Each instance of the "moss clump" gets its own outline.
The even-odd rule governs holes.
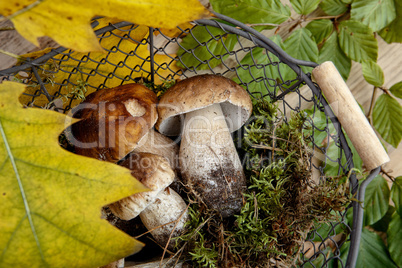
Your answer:
[[[140,77],[133,80],[137,83],[138,83],[142,84],[152,91],[157,94],[158,99],[160,99],[163,94],[171,87],[176,84],[176,80],[167,80],[163,81],[159,84],[154,83],[147,79],[142,77]]]
[[[284,266],[288,267],[297,263],[300,256],[299,252],[307,233],[318,223],[335,220],[333,211],[343,211],[349,202],[347,185],[339,183],[341,178],[321,178],[321,183],[316,184],[312,181],[311,166],[310,134],[304,113],[294,114],[286,123],[277,114],[277,109],[273,104],[266,102],[259,102],[254,105],[253,119],[244,128],[244,134],[242,138],[242,148],[238,150],[240,155],[244,160],[245,170],[248,181],[248,188],[244,195],[244,204],[240,213],[229,219],[223,219],[200,204],[192,203],[190,215],[192,219],[188,225],[188,233],[182,237],[194,267],[257,267]]]

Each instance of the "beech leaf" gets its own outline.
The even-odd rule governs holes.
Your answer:
[[[322,63],[326,61],[332,61],[338,70],[344,80],[346,81],[349,75],[351,68],[352,62],[345,54],[340,47],[338,41],[337,33],[333,32],[329,38],[325,42],[320,51],[318,63]]]
[[[298,14],[307,15],[312,12],[317,8],[320,1],[321,0],[313,0],[309,1],[301,0],[290,0],[290,2],[292,5],[294,9]]]
[[[396,267],[390,258],[388,251],[382,240],[378,234],[372,232],[365,228],[363,228],[362,233],[359,250],[358,258],[356,264],[356,268],[371,267],[385,267],[389,268]]]
[[[402,98],[402,81],[399,82],[395,84],[389,89],[391,93],[395,96],[399,98]]]
[[[286,52],[291,56],[296,59],[314,62],[317,62],[319,53],[317,45],[310,31],[304,28],[296,30],[285,40],[283,44],[285,52]],[[308,67],[303,66],[302,69],[306,73],[312,70]]]
[[[401,215],[395,212],[394,212],[387,232],[387,236],[388,246],[391,257],[400,268],[402,265],[402,242],[401,244],[402,238],[402,220]]]
[[[210,2],[214,10],[215,11],[222,14],[230,17],[245,23],[251,24],[264,23],[280,24],[290,18],[291,13],[289,7],[284,5],[278,0],[245,0],[241,1],[233,0],[211,0]]]
[[[253,93],[255,92],[259,92],[264,96],[268,95],[267,87],[272,95],[274,89],[278,82],[280,83],[285,82],[282,80],[287,80],[290,75],[294,74],[294,71],[290,69],[287,65],[280,63],[279,59],[271,53],[262,48],[257,47],[245,55],[237,69],[237,73],[240,79],[235,79],[236,82],[240,84],[247,85],[248,90]],[[275,35],[270,38],[277,45],[282,48],[283,44],[279,35]]]
[[[45,85],[47,90],[50,95],[57,95],[56,92],[59,92],[58,98],[63,102],[63,109],[69,104],[72,108],[82,101],[83,95],[87,95],[93,92],[99,88],[111,88],[121,84],[132,83],[133,79],[126,79],[129,77],[142,76],[147,77],[151,70],[148,45],[144,40],[148,37],[148,27],[144,26],[140,26],[130,31],[128,36],[129,26],[118,30],[114,30],[112,35],[101,38],[101,45],[105,50],[110,51],[109,55],[101,52],[84,53],[67,51],[68,57],[63,53],[56,56],[49,60],[46,64],[42,66],[43,71],[38,72],[42,80],[47,82]],[[31,86],[26,88],[25,94],[20,96],[20,102],[27,105],[33,100],[30,96],[40,89],[35,77],[32,77],[30,82]],[[169,64],[175,55],[154,54],[154,62],[157,66],[161,66],[166,63]],[[167,77],[179,69],[175,64],[170,64],[170,69],[158,68],[158,74]],[[34,104],[41,107],[45,107],[49,102],[45,95],[42,94],[36,98]],[[49,51],[44,49],[44,51],[23,55],[23,57],[36,58]],[[100,28],[114,22],[108,19],[101,19],[98,28]],[[158,84],[162,82],[156,75],[155,83]],[[76,95],[71,104],[66,100]]]
[[[395,19],[396,15],[394,3],[394,0],[380,0],[382,1],[374,0],[354,0],[351,6],[351,19],[354,20],[360,21],[367,25],[374,31],[378,31],[380,30],[389,24]]]
[[[237,42],[237,36],[232,34],[227,35],[223,30],[215,27],[196,27],[190,34],[183,38],[182,42],[180,43],[180,47],[177,53],[181,61],[177,63],[178,66],[184,68],[194,67],[203,70],[213,68],[222,63],[229,55],[229,53],[233,48]],[[187,52],[191,50],[191,54]]]
[[[343,1],[339,0],[322,0],[319,6],[325,13],[332,16],[336,16],[344,13],[348,10],[348,6]]]
[[[371,60],[366,60],[361,63],[362,65],[362,72],[364,77],[367,82],[377,87],[381,87],[384,83],[384,74],[380,66],[375,62]]]
[[[402,176],[400,176],[396,178],[391,188],[391,198],[395,205],[396,211],[402,218]]]
[[[321,19],[319,20],[315,20],[306,25],[306,27],[312,34],[317,44],[321,43],[330,36],[334,29],[332,21],[328,19]]]
[[[139,251],[143,245],[116,228],[101,218],[101,207],[133,194],[145,190],[145,187],[130,175],[130,171],[117,165],[76,155],[61,148],[58,142],[58,136],[73,120],[63,114],[48,110],[33,108],[24,108],[18,101],[18,96],[24,89],[24,85],[7,81],[0,84],[0,208],[0,267],[36,267],[95,267],[104,265]]]
[[[382,176],[378,175],[373,179],[367,187],[365,192],[364,207],[364,225],[370,225],[380,220],[387,212],[389,204],[390,192],[388,185],[386,181]]]
[[[103,51],[98,41],[89,22],[94,16],[103,16],[131,22],[141,25],[145,25],[157,28],[173,28],[180,24],[207,16],[210,13],[196,0],[173,0],[169,1],[161,0],[134,0],[130,1],[108,0],[49,0],[37,1],[31,5],[22,4],[20,0],[12,0],[10,1],[1,1],[0,6],[0,12],[5,16],[11,19],[17,31],[25,38],[29,41],[38,46],[37,38],[43,36],[49,36],[62,46],[81,52],[98,51]]]
[[[374,127],[385,141],[392,145],[395,149],[401,141],[402,135],[402,108],[398,101],[392,97],[386,94],[382,94],[376,101],[373,111],[373,123]]]
[[[369,27],[360,22],[351,20],[343,21],[339,24],[340,33],[339,31],[339,43],[342,49],[349,58],[355,61],[360,62],[364,60],[371,60],[376,61],[378,54],[378,45],[373,32]]]
[[[378,267],[397,268],[397,267],[390,258],[389,253],[383,241],[379,235],[364,228],[363,228],[358,252],[358,256],[355,267],[357,268]],[[346,263],[347,258],[349,251],[350,245],[350,241],[346,241],[341,248],[341,259],[343,263]]]
[[[402,0],[394,0],[396,14],[396,18],[388,25],[380,31],[379,32],[380,36],[388,43],[392,43],[394,42],[401,43],[402,41],[401,28],[402,30]]]

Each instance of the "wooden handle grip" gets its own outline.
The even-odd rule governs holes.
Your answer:
[[[353,96],[347,85],[332,62],[328,61],[321,64],[312,71],[314,77],[331,107],[354,146],[362,160],[367,170],[372,170],[390,161],[389,157],[383,147],[377,136]]]

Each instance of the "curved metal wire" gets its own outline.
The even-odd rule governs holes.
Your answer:
[[[300,101],[305,99],[298,90],[302,84],[306,84],[310,88],[314,95],[312,101],[321,103],[321,108],[334,127],[336,135],[332,138],[343,151],[346,161],[346,168],[340,166],[344,173],[354,168],[351,149],[349,147],[347,141],[340,124],[317,85],[311,81],[310,75],[303,72],[300,66],[315,67],[319,65],[317,63],[299,60],[293,58],[287,54],[277,45],[259,32],[244,24],[229,17],[217,13],[213,13],[224,22],[213,20],[206,20],[204,19],[195,21],[196,27],[207,26],[218,28],[227,33],[242,37],[254,43],[257,47],[264,48],[278,58],[282,62],[288,66],[296,73],[298,78],[280,93],[273,95],[273,98],[284,101],[283,105],[293,109],[289,104],[287,104],[284,97],[291,92],[298,92]],[[180,44],[180,38],[170,38],[157,29],[149,28],[149,36],[147,42],[150,46],[148,58],[142,60],[150,63],[149,79],[154,82],[156,79],[155,74],[159,75],[160,70],[169,70],[174,75],[185,75],[187,74],[177,72],[170,68],[173,62],[182,62],[180,56],[172,57],[163,50],[171,43],[177,44],[184,49]],[[50,96],[36,70],[43,64],[58,55],[64,53],[67,49],[63,47],[55,49],[43,56],[15,67],[0,71],[0,75],[5,76],[17,73],[24,70],[31,69],[35,76],[43,94],[49,101],[56,96]],[[354,219],[351,234],[351,244],[345,267],[353,267],[357,258],[357,251],[359,246],[361,234],[361,219],[363,211],[357,200],[352,203]],[[114,30],[134,24],[127,22],[119,22],[121,23],[112,24],[95,31],[98,36],[113,33]],[[358,200],[364,199],[365,184],[359,187],[358,182],[353,172],[350,178],[351,193],[358,193]],[[168,43],[165,47],[155,47],[153,33],[156,31],[165,37]],[[171,58],[171,62],[163,66],[158,64],[155,60],[155,56],[158,52],[162,52]],[[219,59],[229,72],[238,72],[225,65],[222,55],[214,55],[215,59]],[[77,60],[77,66],[84,62],[91,60],[89,55]],[[123,53],[128,57],[132,57],[132,52],[120,51],[118,43],[115,48],[119,53]],[[239,63],[236,52],[232,52],[224,45],[227,54],[235,57],[237,62]],[[136,68],[142,69],[142,66],[126,66],[132,69],[130,76],[133,76]],[[184,35],[192,34],[191,29],[180,29]],[[242,52],[252,52],[253,48],[245,47],[241,47]],[[93,72],[85,73],[77,68],[76,72],[90,76]],[[213,68],[208,60],[206,63],[210,71],[214,72]],[[189,71],[197,73],[197,68],[191,67],[187,67]],[[257,81],[263,83],[267,87],[270,81],[261,80]],[[132,77],[125,78],[121,77],[122,81],[134,80]],[[106,57],[102,64],[112,64]],[[67,59],[71,58],[71,53],[66,54]],[[335,231],[335,224],[329,232]],[[70,99],[70,103],[66,108],[71,107],[72,99]],[[322,173],[323,168],[315,167]],[[105,75],[105,82],[109,77],[109,75]],[[338,161],[340,165],[341,160],[333,160],[334,162]],[[216,38],[210,32],[212,39]],[[208,52],[212,54],[207,45]],[[115,64],[115,69],[120,67]],[[184,53],[192,53],[190,50]],[[285,80],[282,76],[280,80]],[[276,84],[271,85],[276,88]],[[373,171],[373,175],[378,171]],[[371,180],[367,180],[367,185],[370,181]],[[253,96],[254,93],[249,93]],[[324,148],[324,153],[327,148]]]

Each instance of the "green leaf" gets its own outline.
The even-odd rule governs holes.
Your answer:
[[[366,188],[364,204],[364,226],[370,225],[380,220],[387,212],[389,206],[389,202],[390,192],[387,182],[382,176],[379,175],[374,178]]]
[[[248,24],[269,23],[276,24],[280,24],[290,18],[290,9],[288,6],[284,6],[279,0],[244,0],[240,1],[234,0],[211,0],[210,2],[215,12],[217,12],[235,19]]]
[[[360,62],[364,60],[370,60],[376,61],[378,54],[378,45],[373,32],[369,27],[365,25],[360,22],[351,20],[342,21],[339,26],[340,31],[339,34],[339,42],[342,49],[349,58],[355,61]]]
[[[384,74],[380,66],[375,62],[371,60],[365,60],[361,62],[362,68],[362,72],[364,77],[367,82],[377,87],[381,87],[384,83]]]
[[[333,31],[334,27],[332,21],[328,19],[322,19],[318,20],[314,20],[307,24],[306,27],[312,34],[317,44],[319,44],[329,37]]]
[[[384,217],[375,223],[369,226],[372,228],[376,231],[382,232],[386,233],[393,214],[394,214],[396,208],[390,205]]]
[[[402,81],[399,82],[395,84],[389,89],[390,91],[395,97],[402,98]]]
[[[317,8],[320,1],[321,0],[312,0],[308,1],[302,0],[290,0],[290,2],[292,5],[294,9],[298,14],[307,15],[312,12]]]
[[[202,70],[213,68],[222,63],[229,55],[228,53],[231,51],[237,42],[236,35],[231,34],[227,34],[221,29],[214,27],[197,27],[192,30],[192,33],[183,38],[177,54],[181,60],[177,65],[184,68],[195,67]],[[185,51],[190,49],[191,53]]]
[[[389,268],[396,267],[390,257],[386,247],[380,236],[375,233],[370,231],[363,227],[362,233],[359,250],[358,257],[356,264],[356,268],[379,267],[385,267]]]
[[[343,79],[347,81],[351,68],[352,62],[345,54],[340,47],[338,41],[338,37],[336,32],[333,32],[331,36],[326,41],[322,47],[320,51],[318,63],[322,63],[326,61],[332,61],[340,73]]]
[[[399,267],[402,267],[402,242],[401,244],[402,238],[402,219],[399,213],[394,213],[388,229],[387,236],[388,243],[388,247],[391,257]],[[386,267],[388,266],[384,266],[382,267]]]
[[[264,96],[268,94],[268,89],[271,94],[278,83],[281,83],[293,74],[296,76],[293,70],[285,64],[281,63],[277,57],[268,52],[264,48],[257,47],[251,51],[241,60],[240,64],[237,68],[237,72],[239,79],[237,77],[235,81],[246,86],[250,92],[259,92]],[[279,35],[275,35],[269,39],[274,41],[281,49],[283,46],[281,39]]]
[[[396,13],[396,19],[392,21],[389,25],[382,29],[379,33],[382,38],[388,43],[397,42],[401,43],[402,41],[402,36],[401,32],[402,26],[402,0],[394,0],[395,7]]]
[[[402,135],[402,108],[398,101],[392,97],[386,94],[382,94],[376,101],[373,111],[373,123],[374,127],[385,141],[392,145],[395,149],[401,141]]]
[[[344,3],[340,0],[322,0],[319,6],[326,14],[333,16],[336,16],[344,13],[347,12],[348,8],[347,4]]]
[[[363,228],[359,247],[358,256],[355,268],[366,268],[370,267],[377,268],[381,268],[385,267],[389,268],[396,267],[389,255],[389,253],[380,236],[373,232],[372,232],[365,228]],[[350,247],[350,241],[346,241],[341,248],[340,252],[341,256],[340,257],[343,263],[345,264],[347,259]]]
[[[374,31],[378,31],[382,29],[393,21],[396,17],[395,7],[394,4],[394,0],[354,0],[351,6],[351,19],[354,20],[360,21],[368,26]]]
[[[328,145],[325,155],[327,157],[324,169],[326,176],[338,176],[338,172],[340,171],[338,159],[341,157],[341,165],[345,166],[347,161],[344,154],[340,155],[340,150],[339,146],[335,143],[332,137],[337,135],[335,128],[330,119],[327,118],[324,112],[320,112],[316,111],[313,116],[312,111],[314,110],[306,110],[306,111],[313,123],[314,127],[314,143],[318,145],[323,144]],[[362,169],[362,161],[356,150],[347,135],[345,135],[353,156],[354,167],[358,169]]]
[[[391,198],[395,205],[396,210],[398,214],[402,217],[402,176],[400,176],[396,178],[392,185],[391,190]]]
[[[317,45],[310,31],[304,28],[296,30],[284,41],[284,50],[291,56],[296,59],[314,62],[318,62],[318,53],[319,53]],[[303,66],[302,69],[306,73],[312,70],[308,67]]]
[[[12,82],[3,82],[0,86],[0,177],[1,184],[0,199],[0,267],[40,267],[98,267],[134,253],[141,249],[142,245],[131,237],[114,227],[100,217],[102,207],[125,197],[144,190],[144,186],[132,177],[129,170],[114,164],[76,155],[61,148],[58,142],[59,135],[73,120],[63,114],[43,109],[25,108],[18,102],[18,96],[24,91],[24,85]]]

